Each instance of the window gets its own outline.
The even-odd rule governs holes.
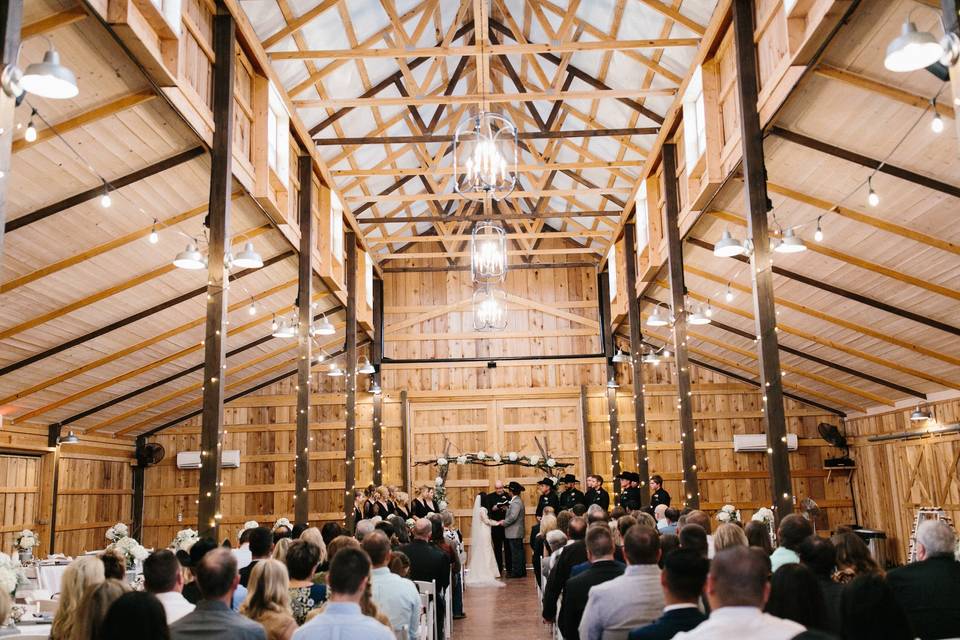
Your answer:
[[[373,307],[373,289],[374,285],[373,270],[373,260],[369,253],[364,253],[364,276],[366,299],[367,306],[372,309]]]
[[[692,78],[684,95],[683,104],[683,123],[685,162],[688,175],[706,150],[705,102],[704,101],[702,67],[698,66]]]
[[[270,83],[268,102],[267,119],[268,146],[267,153],[268,165],[283,186],[287,188],[289,175],[289,117],[282,99],[273,84]]]
[[[342,207],[335,193],[331,193],[330,233],[330,246],[332,255],[338,262],[343,263],[344,259],[344,240]]]
[[[635,250],[636,256],[640,255],[649,242],[649,220],[646,185],[646,181],[642,181],[638,190],[635,202],[635,212],[636,218],[635,231],[636,229],[635,237],[636,243]]]
[[[617,297],[617,265],[616,246],[614,243],[611,247],[607,257],[608,274],[610,298],[611,302]]]

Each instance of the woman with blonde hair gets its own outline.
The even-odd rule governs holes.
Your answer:
[[[327,561],[327,546],[323,539],[320,529],[316,527],[309,527],[301,534],[300,539],[314,544],[320,550],[320,565],[323,566]]]
[[[739,525],[732,523],[723,523],[715,531],[713,535],[715,553],[724,549],[736,546],[749,546],[748,540],[743,530]]]
[[[64,572],[61,583],[61,590],[59,596],[59,605],[53,622],[50,636],[52,640],[72,640],[73,632],[76,625],[81,601],[87,588],[104,582],[104,565],[98,556],[82,556],[73,561]]]
[[[434,488],[428,485],[423,485],[420,489],[417,497],[413,502],[412,509],[413,517],[418,518],[424,518],[430,513],[436,512],[436,507],[433,498]]]
[[[267,634],[267,640],[289,640],[298,627],[292,614],[289,595],[289,583],[286,566],[280,560],[268,559],[257,563],[251,573],[247,598],[240,608],[240,613],[263,626]]]
[[[293,541],[290,537],[286,538],[282,538],[276,542],[274,549],[271,555],[272,558],[281,562],[284,563],[288,549]]]
[[[126,582],[111,578],[98,584],[88,587],[81,599],[77,613],[76,622],[69,640],[98,640],[101,636],[101,626],[111,605],[124,594],[132,590]]]
[[[409,495],[405,492],[401,491],[397,491],[394,493],[393,500],[394,506],[393,513],[401,517],[405,521],[411,517],[411,513],[409,503]]]

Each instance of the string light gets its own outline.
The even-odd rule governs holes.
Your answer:
[[[933,133],[938,134],[942,133],[944,129],[944,123],[937,109],[935,96],[930,102],[934,115],[931,121],[930,126]]]
[[[815,241],[820,242],[823,240],[823,233],[821,223],[822,216],[818,216],[817,221],[817,225],[816,230],[814,236]]]
[[[112,205],[112,201],[108,184],[104,181],[104,191],[100,199],[100,205],[104,208],[108,208]]]
[[[157,229],[157,220],[158,219],[154,218],[152,227],[151,232],[148,238],[150,244],[157,244],[159,241],[159,235]]]
[[[734,299],[734,295],[731,288],[731,283],[728,282],[725,294],[725,300],[726,302],[730,302]]]
[[[251,317],[252,316],[256,315],[257,311],[256,302],[255,300],[251,298],[251,302],[249,307],[248,308],[248,313]]]
[[[34,117],[38,115],[37,110],[33,107],[31,114],[26,130],[24,134],[24,138],[27,142],[31,143],[37,140],[38,135],[34,123]]]
[[[872,185],[872,175],[867,179],[868,189],[868,194],[867,201],[870,206],[875,207],[879,204],[880,200],[879,196],[874,189]]]

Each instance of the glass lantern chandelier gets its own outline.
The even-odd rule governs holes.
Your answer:
[[[470,247],[472,282],[479,284],[486,284],[502,282],[505,277],[507,266],[506,235],[504,230],[497,222],[484,221],[476,224],[472,232]]]
[[[488,285],[477,288],[474,293],[472,301],[474,330],[479,331],[500,331],[505,329],[507,321],[506,316],[506,297],[503,291],[497,287]]]
[[[482,111],[475,116],[469,118],[459,125],[454,135],[454,188],[457,193],[471,199],[481,200],[489,194],[493,199],[499,201],[515,189],[518,151],[517,130],[514,124],[506,117],[493,113]]]

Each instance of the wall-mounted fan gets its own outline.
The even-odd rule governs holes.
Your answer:
[[[139,466],[144,467],[154,466],[164,459],[165,453],[165,449],[161,444],[154,442],[147,443],[137,451],[137,461]]]
[[[824,461],[824,466],[829,468],[850,467],[856,466],[854,462],[849,456],[849,444],[846,438],[841,432],[837,426],[829,423],[818,423],[818,429],[819,435],[830,445],[839,449],[843,450],[843,456],[838,457],[828,458]]]

